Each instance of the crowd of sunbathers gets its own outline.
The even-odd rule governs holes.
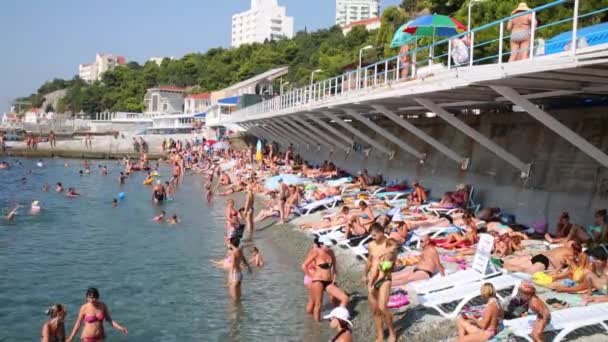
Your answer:
[[[594,224],[586,228],[569,222],[568,213],[563,213],[554,232],[543,234],[547,223],[528,226],[516,223],[513,216],[503,213],[497,208],[482,208],[474,202],[472,187],[462,184],[433,201],[430,191],[419,182],[386,183],[381,174],[371,176],[366,169],[352,176],[328,161],[314,167],[295,154],[290,146],[284,153],[269,144],[257,157],[253,147],[241,152],[227,150],[222,153],[223,160],[209,161],[201,169],[209,174],[212,182],[214,174],[219,176],[220,195],[248,192],[266,196],[264,207],[253,218],[254,223],[275,217],[279,223],[317,210],[325,213],[318,221],[302,223],[298,227],[315,238],[315,243],[302,268],[308,278],[309,300],[309,313],[320,319],[319,305],[324,291],[328,292],[338,308],[344,308],[349,299],[336,285],[336,259],[330,247],[339,245],[352,250],[358,258],[367,261],[366,278],[369,288],[369,296],[380,341],[385,324],[389,331],[389,341],[396,338],[389,307],[390,301],[406,291],[410,285],[441,278],[447,283],[450,275],[472,267],[472,259],[478,252],[478,243],[482,235],[490,236],[491,245],[490,263],[499,274],[513,273],[522,277],[523,282],[517,284],[514,299],[526,308],[518,314],[508,311],[496,301],[498,289],[491,283],[479,282],[478,292],[487,304],[480,314],[457,320],[459,341],[487,341],[500,332],[503,318],[515,319],[530,312],[537,315],[536,324],[529,333],[535,341],[540,341],[551,317],[547,304],[538,297],[537,289],[581,294],[585,305],[592,302],[608,302],[608,244],[608,227],[605,210],[597,211]],[[341,310],[340,337],[345,339],[344,329],[350,330],[348,318]],[[214,191],[208,186],[208,197]],[[469,281],[487,279],[482,276]]]

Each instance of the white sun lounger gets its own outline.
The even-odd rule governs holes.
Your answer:
[[[555,342],[560,342],[569,334],[581,328],[598,325],[608,332],[608,325],[604,322],[608,320],[608,303],[603,303],[580,307],[574,307],[551,312],[551,323],[546,327],[545,331],[560,331],[553,340]],[[532,331],[534,323],[536,319],[536,315],[528,315],[526,317],[503,321],[504,325],[515,335],[523,338],[531,342],[532,340],[529,335]]]
[[[340,229],[344,226],[342,225],[335,225],[337,226],[327,227],[329,228],[318,229],[314,230],[310,229],[306,231],[309,235],[320,237],[327,234]]]
[[[375,197],[382,200],[392,201],[404,198],[411,194],[412,192],[411,190],[408,190],[404,191],[398,191],[384,192],[380,192],[375,194]]]
[[[308,215],[313,211],[322,208],[329,209],[335,207],[336,204],[343,199],[339,196],[331,196],[333,197],[328,197],[324,199],[312,202],[294,209],[294,213],[300,216],[304,216]]]
[[[493,245],[494,239],[490,234],[480,234],[476,251],[471,268],[443,276],[438,274],[429,279],[425,280],[415,281],[408,284],[407,288],[414,291],[419,294],[426,294],[450,288],[469,283],[478,282],[503,273],[499,270],[490,262],[490,257]]]
[[[480,289],[483,283],[491,283],[497,292],[513,287],[512,295],[514,296],[517,292],[521,279],[510,275],[503,275],[493,278],[487,279],[482,282],[477,282],[467,283],[447,289],[422,295],[418,295],[418,300],[423,306],[434,309],[442,316],[446,318],[454,318],[458,315],[465,305],[475,298],[480,296]],[[454,309],[447,309],[445,305],[458,302]],[[501,297],[497,294],[499,298]]]

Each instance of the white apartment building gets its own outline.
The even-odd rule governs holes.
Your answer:
[[[293,17],[287,16],[285,7],[279,6],[277,0],[251,0],[251,8],[247,11],[235,14],[232,18],[232,36],[231,47],[238,47],[243,44],[258,43],[263,43],[266,39],[273,40],[284,38],[292,38],[294,34],[294,21]]]
[[[182,88],[174,86],[158,86],[160,87],[148,88],[144,98],[145,107],[144,114],[149,117],[159,116],[169,114],[182,114],[184,111],[184,100],[185,90]]]
[[[374,18],[379,16],[380,7],[379,0],[336,0],[336,25],[343,26],[347,25],[353,22]]]
[[[102,74],[107,71],[112,69],[117,66],[126,64],[126,59],[122,56],[118,56],[110,54],[103,54],[97,53],[96,55],[95,62],[90,64],[79,64],[79,77],[84,80],[88,82],[93,82],[101,79]]]

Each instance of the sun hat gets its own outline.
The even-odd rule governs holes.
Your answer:
[[[462,190],[466,188],[466,185],[463,183],[459,184],[458,184],[456,188],[458,190]]]
[[[518,12],[525,12],[530,10],[526,2],[521,2],[516,9],[512,11],[512,15]]]
[[[352,323],[349,319],[350,315],[347,309],[343,307],[335,307],[328,315],[324,316],[324,319],[329,320],[333,319],[331,318],[336,318],[341,320],[347,323],[348,325],[352,327]]]

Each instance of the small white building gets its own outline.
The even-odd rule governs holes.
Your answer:
[[[208,108],[211,104],[211,94],[207,92],[208,93],[202,93],[189,95],[185,99],[184,109],[184,113],[189,114],[193,114],[202,113],[206,112]]]
[[[249,10],[236,14],[232,16],[232,36],[231,47],[238,47],[243,44],[258,43],[262,43],[266,40],[275,40],[285,38],[292,38],[294,34],[294,22],[293,17],[287,16],[286,8],[278,5],[277,0],[251,0],[251,7]]]
[[[109,70],[111,70],[117,66],[126,64],[126,60],[124,56],[120,56],[109,54],[97,53],[96,55],[95,62],[90,64],[79,64],[79,77],[85,81],[90,82],[97,81],[101,79],[102,74]]]
[[[179,114],[184,113],[184,104],[185,90],[182,88],[174,86],[160,86],[148,89],[144,97],[145,109],[144,114],[148,116],[158,116],[168,114]]]
[[[378,17],[380,12],[380,0],[336,0],[336,25],[343,27],[353,22]]]
[[[352,22],[348,24],[343,26],[342,29],[343,34],[346,35],[351,32],[353,28],[359,26],[364,26],[368,32],[369,31],[370,31],[378,29],[381,27],[381,19],[378,17],[374,17],[376,18],[373,18]]]
[[[170,57],[151,57],[148,61],[156,63],[159,67],[161,65],[164,59],[174,60],[174,57],[172,56]]]
[[[40,108],[32,108],[27,111],[26,112],[24,116],[23,122],[29,124],[38,124],[43,118],[44,113],[43,112]]]

